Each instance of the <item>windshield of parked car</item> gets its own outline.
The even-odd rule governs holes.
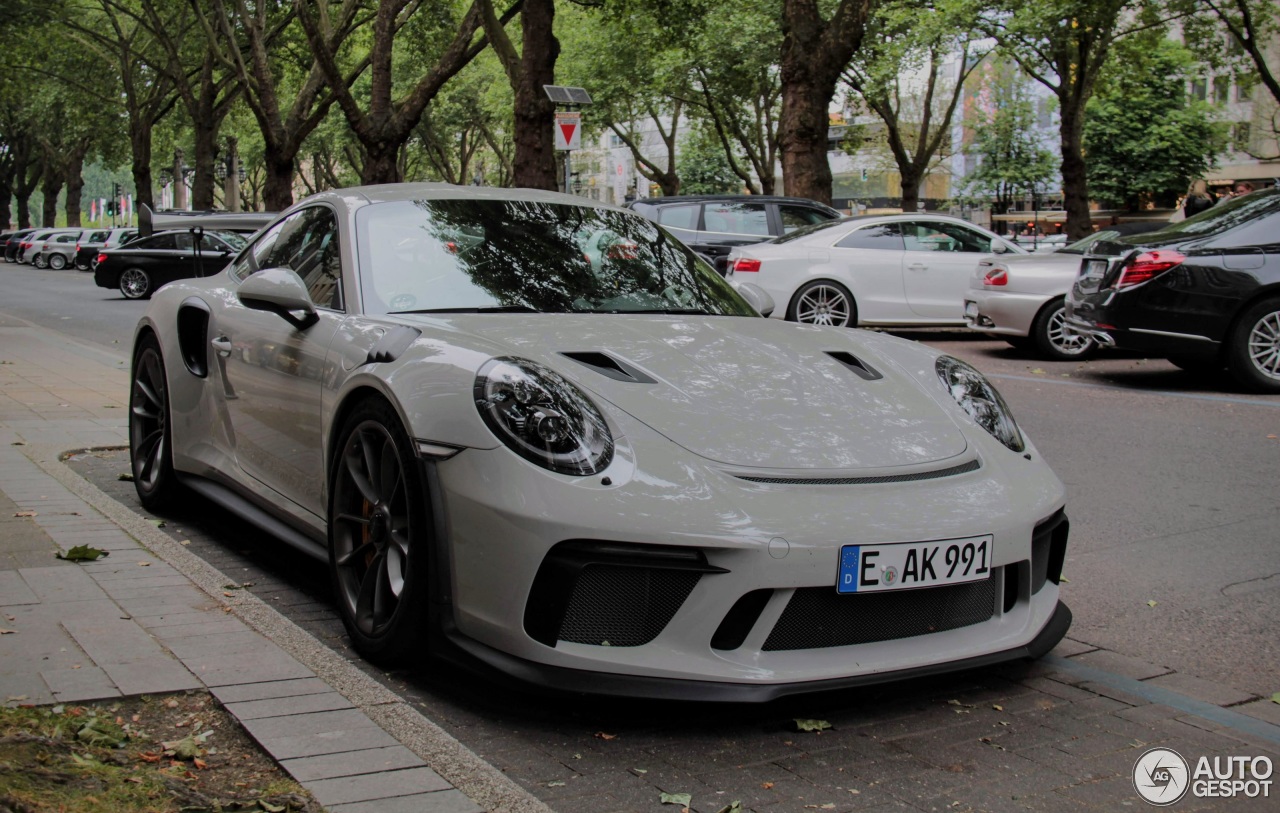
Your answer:
[[[1221,202],[1207,210],[1161,230],[1161,236],[1208,236],[1217,234],[1250,222],[1257,218],[1280,211],[1280,189],[1267,189]]]
[[[784,235],[776,238],[770,242],[773,244],[784,244],[837,226],[846,222],[846,218],[839,218],[796,228]]]
[[[1088,247],[1101,240],[1110,240],[1120,235],[1120,231],[1108,229],[1104,229],[1093,233],[1077,241],[1055,251],[1054,253],[1084,255]]]
[[[247,243],[247,239],[242,235],[235,232],[219,231],[211,233],[229,245],[233,250],[237,252],[244,248]]]
[[[439,199],[375,204],[357,212],[356,227],[364,310],[369,313],[420,312],[672,313],[754,316],[755,312],[716,271],[654,223],[633,213],[578,205],[521,200]]]

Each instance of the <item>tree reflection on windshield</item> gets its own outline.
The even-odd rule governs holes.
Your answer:
[[[683,312],[751,316],[755,314],[724,280],[683,245],[648,220],[629,213],[600,208],[525,200],[440,199],[376,204],[359,211],[357,229],[367,312],[441,311],[634,312]]]

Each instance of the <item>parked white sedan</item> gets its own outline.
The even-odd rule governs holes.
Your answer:
[[[970,278],[979,262],[995,255],[1027,253],[1024,249],[990,232],[961,219],[943,215],[922,213],[854,217],[802,228],[773,241],[735,250],[729,261],[730,272],[737,280],[753,282],[766,290],[778,304],[777,318],[819,325],[954,326],[964,325],[964,301]]]
[[[1064,322],[1064,297],[1079,272],[1081,259],[1090,245],[1100,240],[1153,231],[1167,224],[1156,221],[1126,223],[1108,227],[1054,252],[1019,256],[1007,256],[981,261],[973,273],[965,300],[965,321],[970,328],[998,336],[1018,349],[1035,352],[1038,356],[1051,360],[1084,360],[1096,350],[1095,343],[1089,338],[1069,329]]]

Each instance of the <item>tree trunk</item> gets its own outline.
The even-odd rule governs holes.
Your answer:
[[[1072,109],[1069,105],[1060,105],[1060,129],[1062,156],[1061,169],[1064,206],[1067,213],[1065,229],[1069,243],[1080,239],[1092,233],[1092,220],[1090,215],[1086,168],[1082,145],[1082,130],[1083,120],[1080,111]]]
[[[154,210],[153,183],[151,172],[152,150],[151,127],[131,127],[132,174],[135,192],[135,204],[140,210],[143,203]]]
[[[64,184],[64,179],[58,169],[47,162],[41,186],[43,196],[42,227],[49,228],[56,226],[57,201],[58,196]]]
[[[67,192],[65,202],[66,223],[67,227],[82,225],[81,197],[84,184],[83,173],[84,158],[87,151],[87,146],[83,149],[78,147],[70,157],[67,166],[66,184]]]
[[[400,144],[392,144],[384,141],[366,145],[365,159],[361,174],[361,180],[363,184],[372,184],[395,183],[400,181],[400,169],[398,161]]]
[[[835,79],[828,82],[805,81],[794,76],[787,82],[787,69],[784,61],[783,73],[784,77],[783,100],[780,118],[780,142],[785,195],[812,199],[827,204],[831,204],[833,180],[827,155],[828,106],[835,89]]]
[[[514,111],[514,137],[515,151],[513,186],[555,190],[557,162],[553,131],[555,106],[546,96],[542,86],[555,83],[555,65],[561,48],[553,30],[554,14],[554,0],[524,0],[521,15],[523,45],[519,81],[515,90]]]
[[[43,173],[43,167],[38,157],[33,154],[32,141],[24,138],[15,146],[14,165],[14,185],[13,189],[17,204],[18,222],[18,229],[27,229],[31,227],[31,219],[29,199],[38,184]]]
[[[212,121],[194,126],[194,169],[192,193],[192,210],[210,210],[214,208],[215,183],[215,162],[217,151],[217,123]]]
[[[285,155],[283,150],[268,147],[264,155],[266,174],[263,195],[267,211],[282,212],[294,203],[292,187],[294,173],[294,164],[292,155]]]
[[[11,227],[12,186],[15,178],[15,168],[12,160],[5,163],[5,170],[0,176],[0,231],[9,231]]]
[[[905,212],[913,213],[919,211],[919,196],[922,179],[922,173],[917,172],[914,167],[907,168],[899,167],[902,191],[901,209]]]

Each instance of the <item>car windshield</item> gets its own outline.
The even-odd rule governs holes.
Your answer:
[[[1161,236],[1210,236],[1229,230],[1265,215],[1280,211],[1280,194],[1273,190],[1268,190],[1238,197],[1218,204],[1192,217],[1166,227],[1161,232]]]
[[[225,242],[234,250],[238,252],[247,245],[247,241],[245,237],[239,233],[233,232],[218,231],[212,233]]]
[[[1103,229],[1098,231],[1055,251],[1054,253],[1084,255],[1088,247],[1101,240],[1110,240],[1120,235],[1119,231],[1107,229]]]
[[[356,222],[363,299],[367,313],[418,312],[673,313],[754,316],[754,311],[717,272],[654,223],[630,212],[566,204],[523,200],[439,199],[382,203],[360,209]]]
[[[788,233],[769,242],[773,244],[784,244],[842,224],[846,222],[847,218],[839,218],[796,228]]]

